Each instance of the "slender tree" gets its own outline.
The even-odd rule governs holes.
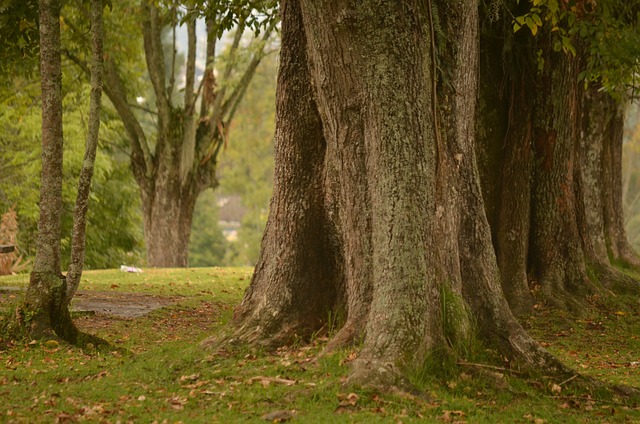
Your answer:
[[[478,55],[478,3],[474,0],[419,2],[362,2],[346,5],[338,1],[283,1],[281,66],[278,78],[274,193],[260,257],[249,288],[234,315],[236,327],[232,340],[271,346],[289,342],[297,336],[307,336],[325,326],[329,315],[346,317],[341,328],[329,343],[328,350],[364,339],[363,345],[354,366],[350,381],[384,387],[405,385],[405,374],[435,352],[449,352],[468,338],[475,321],[484,340],[498,347],[504,355],[528,367],[567,376],[570,371],[530,338],[516,321],[504,297],[481,190],[474,145]]]
[[[92,51],[91,74],[91,110],[85,157],[80,177],[74,220],[73,245],[70,269],[66,277],[61,274],[61,256],[60,251],[61,231],[63,151],[61,50],[60,45],[60,15],[61,3],[57,0],[41,0],[39,4],[40,20],[40,69],[42,85],[42,166],[40,206],[40,216],[38,230],[37,251],[28,289],[23,304],[17,311],[15,324],[25,327],[32,337],[59,337],[69,342],[81,344],[103,342],[98,338],[80,333],[71,321],[68,304],[79,282],[84,254],[84,235],[89,192],[96,152],[102,84],[102,0],[91,0]]]

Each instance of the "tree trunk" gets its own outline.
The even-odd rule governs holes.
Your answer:
[[[60,248],[61,232],[63,143],[62,120],[62,83],[60,49],[60,29],[59,20],[61,4],[56,0],[41,0],[39,4],[40,18],[40,67],[42,87],[42,170],[40,192],[40,214],[38,228],[37,251],[28,289],[23,307],[25,319],[29,319],[30,331],[38,337],[45,337],[49,334],[53,335],[55,321],[60,318],[59,314],[67,308],[65,300],[66,286],[64,278],[60,273],[61,259]]]
[[[531,73],[531,64],[527,63],[532,48],[531,43],[523,33],[513,34],[511,23],[498,22],[482,29],[480,41],[480,89],[476,131],[481,179],[489,222],[491,226],[503,290],[511,308],[518,315],[526,315],[531,309],[533,302],[528,280],[528,266],[531,222],[533,153],[533,104],[530,90],[535,81],[535,73]],[[505,51],[510,51],[513,55],[525,60],[504,60]]]
[[[351,376],[351,382],[384,387],[406,387],[406,371],[421,366],[429,355],[454,349],[470,335],[470,311],[477,319],[485,339],[498,345],[504,354],[546,371],[569,372],[533,341],[516,322],[503,296],[480,186],[474,147],[474,127],[477,56],[477,4],[475,0],[435,3],[436,7],[386,1],[345,6],[336,1],[286,1],[282,3],[282,34],[281,67],[278,83],[276,146],[276,180],[270,216],[261,251],[261,257],[243,301],[234,317],[236,328],[233,339],[272,346],[318,331],[345,308],[346,319],[330,345],[339,346],[362,335],[364,342]],[[436,73],[436,45],[446,46],[438,59],[443,73]],[[445,31],[443,41],[436,38],[437,28]]]
[[[609,240],[626,240],[626,234],[611,236],[613,231],[607,232],[607,214],[613,218],[622,216],[614,212],[613,199],[620,191],[621,180],[610,174],[621,170],[620,163],[613,164],[609,146],[612,140],[621,139],[621,134],[612,134],[618,107],[609,96],[592,89],[585,93],[577,78],[580,62],[568,54],[553,51],[549,34],[539,34],[534,40],[527,31],[513,34],[511,18],[507,17],[504,21],[485,27],[481,77],[485,88],[480,92],[482,109],[478,122],[478,144],[486,163],[503,164],[496,177],[497,166],[481,167],[484,193],[499,193],[486,199],[497,204],[486,208],[496,216],[491,222],[503,289],[512,309],[519,315],[530,313],[534,299],[529,290],[542,295],[538,298],[563,308],[581,306],[586,295],[599,291],[602,283],[609,288],[633,289],[636,284],[611,266],[607,252],[613,256]],[[619,228],[612,218],[610,228]],[[508,125],[495,125],[505,119]]]
[[[576,59],[567,54],[553,51],[550,41],[543,41],[542,46],[545,67],[540,75],[535,98],[534,133],[534,147],[535,153],[532,224],[532,266],[541,289],[551,299],[563,306],[569,306],[575,295],[589,293],[590,285],[586,273],[586,263],[576,217],[577,202],[574,185],[575,169],[579,166],[576,155],[579,132],[579,112],[580,94],[578,86],[578,64]]]
[[[191,171],[183,180],[180,175],[180,153],[181,133],[177,134],[167,135],[168,140],[164,140],[161,144],[164,148],[156,153],[158,160],[157,170],[152,181],[141,184],[144,232],[147,252],[147,261],[150,266],[161,267],[188,267],[188,249],[193,213],[197,196],[207,185],[196,179]],[[165,124],[168,128],[175,128],[182,122],[177,117]]]

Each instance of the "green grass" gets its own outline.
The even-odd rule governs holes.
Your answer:
[[[430,400],[342,387],[355,351],[341,351],[332,356],[313,361],[327,340],[319,337],[311,343],[267,353],[248,348],[205,350],[199,343],[225,327],[250,278],[251,269],[210,268],[181,270],[147,270],[139,275],[110,271],[91,271],[84,274],[81,289],[114,293],[140,292],[172,297],[177,303],[140,318],[126,320],[97,315],[77,317],[78,326],[133,352],[129,357],[114,353],[87,353],[75,348],[54,343],[22,343],[0,353],[0,422],[143,422],[192,423],[264,422],[263,415],[276,411],[290,411],[294,422],[321,423],[429,422],[526,423],[640,422],[640,409],[622,399],[590,397],[573,392],[567,383],[558,394],[550,390],[553,381],[519,378],[512,375],[461,367],[450,372],[446,379],[423,376],[422,383]],[[543,308],[525,324],[534,336],[576,370],[613,382],[640,386],[640,354],[640,319],[632,299],[619,299],[612,303],[593,298],[594,309],[589,317],[577,319]],[[0,285],[25,286],[28,276],[0,277]]]

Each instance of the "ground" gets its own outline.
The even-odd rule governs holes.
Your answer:
[[[520,376],[489,349],[482,348],[459,359],[468,365],[434,364],[414,374],[413,381],[425,390],[426,396],[417,398],[343,386],[350,362],[357,357],[357,347],[315,361],[326,342],[326,335],[318,335],[309,343],[301,342],[274,352],[262,352],[244,346],[232,350],[221,346],[204,349],[199,342],[227,327],[235,304],[240,301],[252,270],[210,268],[193,270],[147,270],[139,275],[108,271],[85,272],[76,308],[94,309],[96,314],[76,313],[76,322],[82,330],[101,336],[118,347],[128,349],[132,354],[84,351],[52,342],[18,342],[0,354],[0,422],[191,422],[358,422],[559,423],[640,422],[640,409],[632,401],[575,391],[570,381]],[[577,318],[538,304],[536,314],[525,323],[530,333],[576,370],[612,382],[640,385],[640,317],[637,299],[603,299],[593,296],[589,313]],[[28,276],[0,277],[0,286],[25,287]],[[3,292],[0,309],[6,309],[8,297],[18,292]],[[434,379],[433,367],[446,371]]]

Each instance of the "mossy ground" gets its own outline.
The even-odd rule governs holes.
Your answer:
[[[640,422],[640,409],[631,400],[573,392],[570,384],[550,379],[523,378],[513,373],[463,366],[447,370],[446,377],[414,376],[429,396],[422,398],[343,388],[349,362],[355,358],[357,350],[345,350],[314,362],[327,340],[323,337],[269,354],[243,347],[232,350],[204,350],[198,343],[225,327],[250,278],[251,269],[210,268],[178,270],[146,270],[140,275],[109,271],[85,272],[80,290],[153,293],[179,299],[176,304],[135,319],[121,319],[100,315],[83,315],[76,318],[77,327],[129,350],[132,354],[86,351],[53,342],[21,342],[0,353],[0,422],[184,422],[274,422],[290,418],[294,422],[458,422],[483,423]],[[622,298],[611,299],[591,298],[592,311],[579,319],[542,307],[525,323],[532,335],[577,371],[611,382],[640,386],[640,306],[638,299]],[[0,277],[0,286],[26,286],[28,276]],[[490,365],[503,366],[490,351],[462,360],[482,362],[494,357]],[[0,308],[8,308],[7,293]]]

